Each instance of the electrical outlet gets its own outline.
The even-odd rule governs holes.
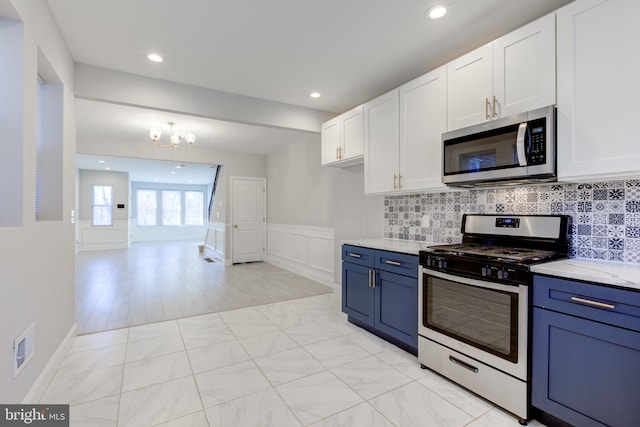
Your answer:
[[[13,345],[13,355],[14,379],[21,372],[32,357],[34,352],[34,324],[31,324],[21,335],[14,340]]]

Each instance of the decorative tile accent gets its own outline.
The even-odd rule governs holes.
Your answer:
[[[413,241],[428,241],[442,243],[459,243],[462,237],[460,231],[462,213],[491,214],[565,214],[573,217],[570,231],[571,247],[569,256],[640,264],[640,179],[630,179],[576,184],[553,184],[525,187],[463,190],[441,193],[425,193],[397,196],[387,196],[384,201],[385,237]],[[423,214],[429,215],[429,227],[422,227]]]

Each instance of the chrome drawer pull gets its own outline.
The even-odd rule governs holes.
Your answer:
[[[571,297],[571,301],[579,303],[581,303],[593,306],[600,308],[615,309],[615,305],[589,300],[577,297]]]
[[[402,264],[400,262],[387,260],[386,263],[387,264],[397,266],[401,266]]]
[[[452,356],[449,356],[449,360],[454,363],[458,365],[475,373],[478,373],[478,368]]]
[[[348,256],[356,258],[361,258],[361,255],[354,253],[348,253]]]

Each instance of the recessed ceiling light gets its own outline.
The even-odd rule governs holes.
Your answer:
[[[158,54],[152,53],[148,55],[148,59],[154,62],[155,62],[159,63],[163,61],[163,57]]]
[[[432,19],[438,19],[442,17],[447,13],[447,9],[445,5],[437,5],[430,8],[425,15]]]
[[[159,178],[155,178],[155,181],[159,181]]]
[[[176,171],[171,171],[171,174],[174,175],[176,174]]]
[[[103,160],[99,160],[98,163],[104,164],[106,162]]]
[[[318,98],[322,95],[318,92],[312,92],[310,95],[310,97],[314,98]]]
[[[111,170],[111,168],[109,167],[105,167],[105,170]]]

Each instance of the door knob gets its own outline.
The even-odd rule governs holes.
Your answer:
[[[237,229],[239,227],[237,225],[233,225],[235,226],[233,227]]]

